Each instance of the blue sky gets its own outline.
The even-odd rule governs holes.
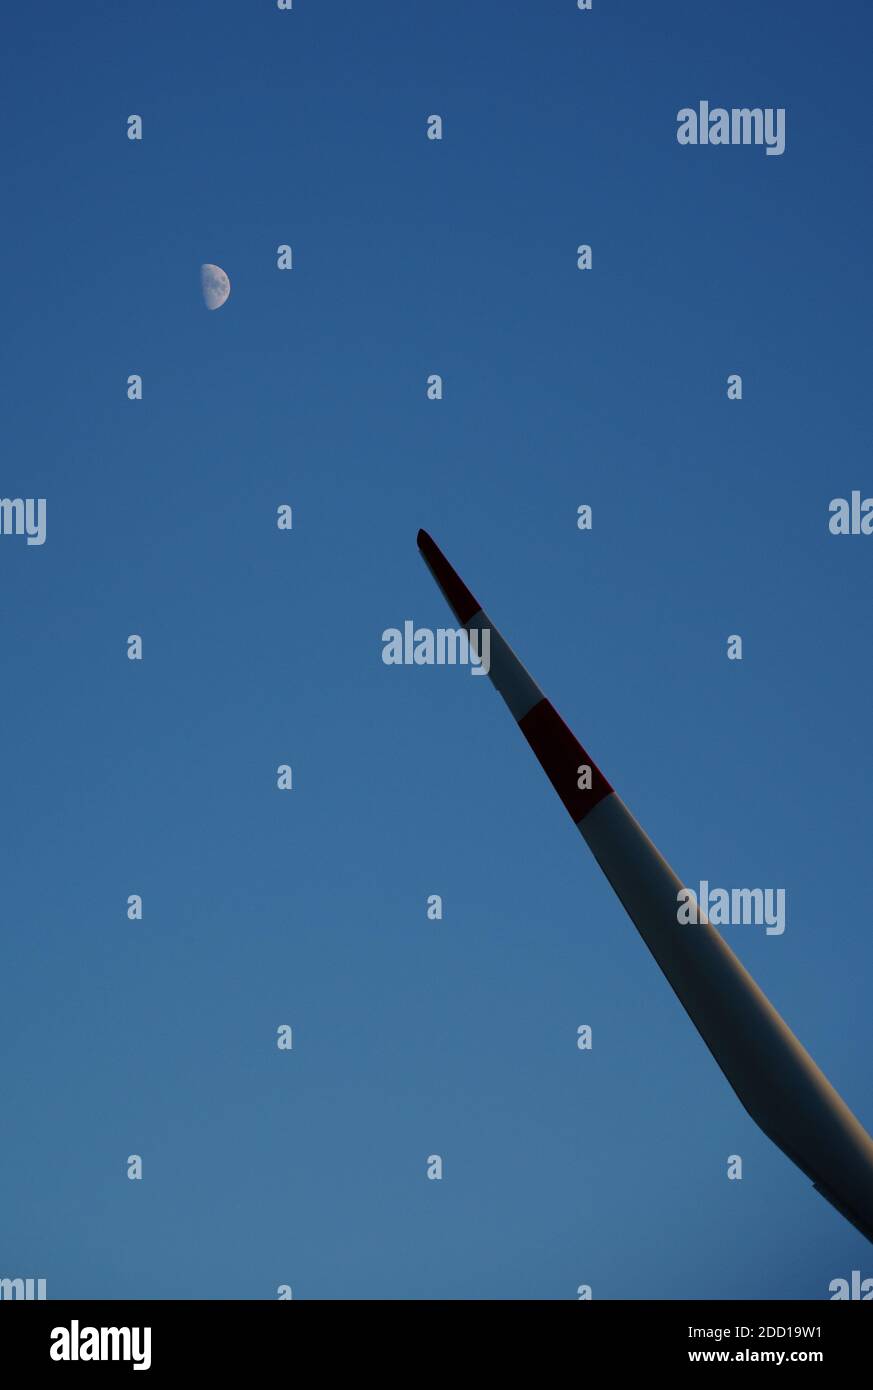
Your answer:
[[[0,1001],[3,1017],[0,1275],[46,1277],[50,1297],[273,1298],[283,1282],[300,1298],[572,1298],[582,1282],[599,1298],[826,1298],[831,1278],[872,1271],[868,1246],[747,1118],[605,882],[491,686],[459,669],[385,667],[380,634],[391,625],[446,625],[451,617],[414,547],[419,525],[430,531],[681,877],[788,890],[787,932],[724,928],[734,948],[868,1129],[873,1129],[870,911],[870,538],[828,535],[829,499],[872,490],[869,417],[869,7],[799,3],[571,3],[314,3],[121,4],[21,7],[7,19],[3,74],[5,496],[47,498],[46,545],[0,536],[4,766]],[[698,102],[787,108],[787,151],[678,146],[676,111]],[[217,314],[199,301],[199,264],[224,266],[233,292]],[[443,142],[424,138],[429,114],[444,116]],[[144,661],[126,660],[128,634],[143,635]],[[743,635],[744,661],[726,660],[728,634]],[[726,400],[729,373],[743,374],[743,402]],[[425,399],[429,373],[444,376],[443,401]],[[425,1179],[429,1154],[443,1155],[444,1181]],[[129,113],[144,117],[142,143],[125,138]],[[276,790],[278,764],[293,766],[294,791]],[[279,504],[293,505],[293,532],[276,531]],[[592,1053],[574,1047],[580,1023],[594,1027]],[[128,374],[143,375],[144,400],[126,399]],[[130,893],[144,897],[143,922],[126,920]],[[574,525],[580,503],[595,509],[590,534]],[[593,271],[575,269],[581,242],[593,245]],[[293,245],[294,271],[275,268],[281,243]],[[430,893],[443,895],[443,921],[426,920]],[[274,1045],[281,1023],[294,1027],[293,1052]],[[143,1155],[143,1181],[125,1177],[130,1153]],[[732,1153],[744,1157],[743,1182],[724,1176]]]

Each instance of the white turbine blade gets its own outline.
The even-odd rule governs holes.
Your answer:
[[[869,1239],[873,1240],[873,1141],[723,939],[700,912],[696,924],[679,924],[678,914],[681,883],[587,753],[543,695],[429,535],[420,530],[417,545],[460,624],[470,633],[489,629],[491,650],[490,676],[623,906],[745,1109],[770,1139],[810,1178],[817,1189]],[[579,789],[580,769],[590,767],[589,785]]]

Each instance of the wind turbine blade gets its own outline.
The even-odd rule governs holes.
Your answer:
[[[491,655],[490,676],[605,875],[741,1103],[767,1136],[811,1179],[817,1190],[868,1238],[873,1241],[873,1141],[723,939],[701,913],[693,925],[678,922],[681,883],[594,762],[545,697],[430,536],[420,530],[418,547],[461,626],[471,635],[489,630]]]

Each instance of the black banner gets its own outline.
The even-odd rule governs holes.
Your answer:
[[[0,1307],[0,1342],[5,1370],[12,1360],[20,1373],[50,1372],[52,1376],[147,1373],[154,1378],[186,1371],[223,1377],[258,1363],[312,1376],[312,1355],[322,1371],[344,1365],[360,1374],[373,1373],[375,1356],[381,1366],[394,1364],[417,1376],[421,1369],[457,1374],[459,1363],[486,1357],[490,1376],[504,1364],[516,1374],[523,1368],[523,1356],[569,1357],[578,1371],[582,1355],[586,1366],[651,1373],[712,1365],[812,1366],[827,1375],[864,1364],[872,1326],[869,1309],[830,1302],[658,1302],[514,1303],[326,1302],[289,1300],[272,1302],[20,1302]]]

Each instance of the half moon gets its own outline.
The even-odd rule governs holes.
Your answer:
[[[230,282],[228,276],[222,268],[214,264],[206,263],[201,266],[201,287],[205,306],[210,310],[215,310],[221,307],[229,297],[230,291]]]

